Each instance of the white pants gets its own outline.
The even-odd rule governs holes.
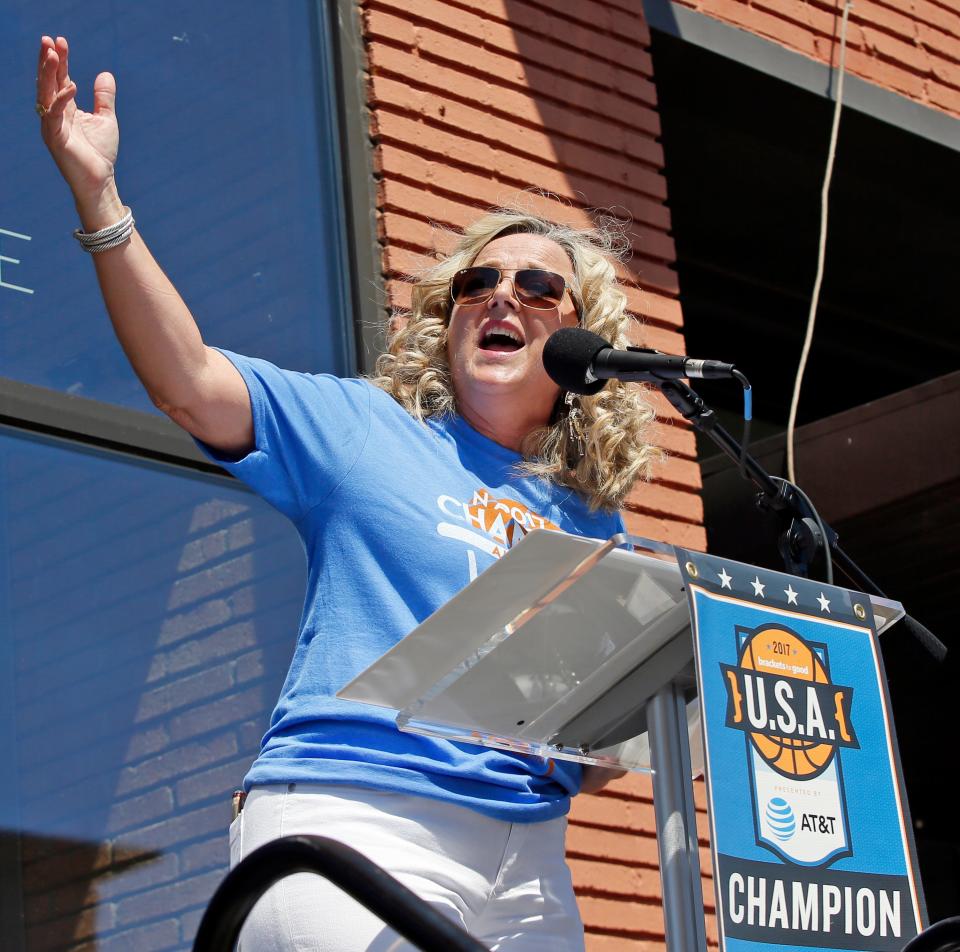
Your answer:
[[[332,837],[358,850],[496,952],[583,952],[583,930],[564,856],[565,818],[519,825],[491,819],[466,808],[429,799],[348,786],[291,784],[253,788],[230,830],[231,867],[264,843],[289,834],[313,834]],[[376,916],[321,876],[302,872],[279,881],[258,902],[241,931],[240,952],[407,952],[415,947],[401,939]]]

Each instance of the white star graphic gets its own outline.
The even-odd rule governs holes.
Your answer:
[[[819,602],[822,611],[830,612],[829,605],[829,600],[825,596],[822,591],[816,600]]]
[[[785,596],[786,594],[788,600],[788,604],[792,604],[797,605],[797,597],[798,593],[792,589],[792,586],[788,584],[788,587],[784,590]]]
[[[725,567],[721,567],[721,571],[718,576],[721,582],[721,588],[726,588],[732,590],[731,585],[732,577],[727,574],[725,570]]]
[[[765,585],[760,582],[758,574],[750,584],[753,586],[755,595],[761,597],[765,597],[764,594]]]

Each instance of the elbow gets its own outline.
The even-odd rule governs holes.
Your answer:
[[[147,394],[154,406],[169,417],[175,409],[171,403],[160,394],[153,391],[147,390]]]
[[[148,391],[148,395],[154,406],[179,426],[184,429],[190,431],[190,426],[191,416],[188,410],[182,406],[167,399],[161,395],[153,392]]]

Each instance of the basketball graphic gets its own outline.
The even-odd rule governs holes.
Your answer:
[[[850,854],[850,839],[843,798],[840,749],[859,749],[859,742],[852,722],[853,688],[831,680],[825,645],[810,642],[775,619],[754,629],[736,625],[737,664],[719,662],[720,671],[726,690],[727,705],[725,726],[743,733],[750,772],[757,843],[792,863],[816,864]],[[807,800],[802,791],[816,791],[816,799]]]
[[[823,665],[814,650],[795,634],[783,628],[769,627],[756,632],[744,642],[739,663],[742,670],[767,671],[788,669],[790,678],[828,685],[830,680]],[[837,744],[825,741],[820,737],[804,737],[803,724],[799,724],[796,736],[785,736],[764,732],[750,732],[749,736],[754,747],[763,760],[776,771],[787,777],[805,779],[819,775],[829,764],[837,749]]]

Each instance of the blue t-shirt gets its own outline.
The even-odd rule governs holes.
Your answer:
[[[590,511],[582,495],[543,479],[516,474],[520,455],[482,436],[457,415],[417,422],[391,396],[366,381],[286,371],[264,361],[223,351],[243,376],[251,396],[256,448],[240,460],[232,460],[201,443],[204,453],[246,483],[294,522],[304,543],[308,564],[308,585],[293,660],[258,756],[245,779],[245,786],[295,782],[352,784],[430,797],[470,807],[492,817],[513,822],[543,821],[564,814],[581,781],[580,764],[517,754],[401,732],[395,727],[395,712],[334,697],[340,689],[487,568],[510,545],[505,534],[511,519],[603,539],[623,529],[619,514]]]

